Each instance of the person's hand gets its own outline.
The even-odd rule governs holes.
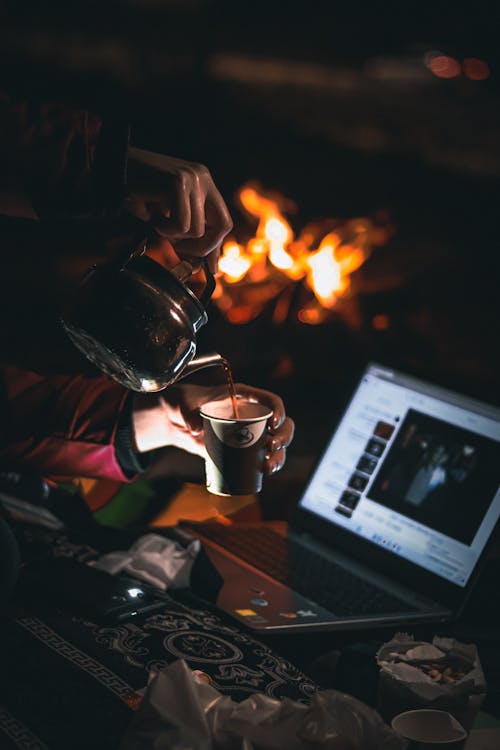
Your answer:
[[[222,241],[231,230],[233,225],[228,209],[207,168],[203,165],[168,156],[130,147],[127,176],[127,193],[126,204],[128,212],[147,223],[160,235],[171,241],[179,258],[190,261],[195,267],[200,265],[200,258],[207,258],[209,267],[212,273],[216,272]]]
[[[202,425],[199,409],[206,402],[226,397],[228,393],[226,385],[208,387],[191,384],[177,384],[158,394],[139,394],[134,398],[133,419],[136,448],[139,452],[145,452],[159,447],[174,446],[205,458],[206,454],[204,445]],[[263,469],[265,474],[271,474],[282,469],[286,459],[286,450],[294,436],[294,422],[286,413],[282,399],[272,392],[239,383],[234,385],[238,396],[269,406],[273,411],[268,428],[266,457]]]

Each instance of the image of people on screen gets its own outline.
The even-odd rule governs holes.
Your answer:
[[[498,487],[500,478],[499,445],[493,440],[410,409],[369,491],[370,498],[434,529],[465,543],[470,544]]]

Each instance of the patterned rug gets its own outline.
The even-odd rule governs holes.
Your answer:
[[[165,608],[138,623],[132,622],[110,627],[72,616],[48,603],[29,603],[18,601],[11,615],[0,620],[0,749],[21,748],[25,750],[111,750],[117,748],[152,673],[182,657],[191,668],[205,672],[220,692],[240,701],[256,691],[277,698],[286,697],[306,703],[318,687],[308,677],[261,642],[224,621],[212,611],[185,606],[174,593],[165,600]],[[32,528],[23,532],[24,549],[57,556],[70,556],[80,560],[94,559],[100,552],[87,544],[77,544],[58,532]]]

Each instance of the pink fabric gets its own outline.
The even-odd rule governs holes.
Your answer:
[[[35,471],[47,476],[106,478],[125,482],[131,480],[122,471],[116,457],[114,443],[119,418],[129,391],[105,376],[94,377],[55,375],[48,376],[8,366],[0,368],[0,377],[4,390],[4,413],[1,420],[0,461],[4,466]]]

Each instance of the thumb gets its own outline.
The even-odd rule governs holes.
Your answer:
[[[196,436],[201,434],[203,431],[203,425],[201,417],[198,410],[192,410],[185,415],[186,425],[191,433]]]

